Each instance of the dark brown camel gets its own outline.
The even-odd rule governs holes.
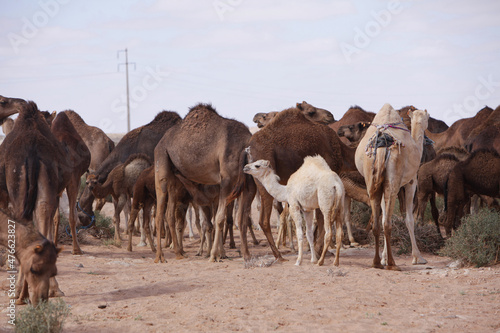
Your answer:
[[[114,142],[100,129],[96,127],[87,125],[78,113],[72,110],[66,110],[64,112],[71,122],[73,126],[85,143],[90,151],[91,155],[91,161],[89,167],[89,172],[95,172],[114,148],[115,146]]]
[[[428,129],[427,130],[432,133],[440,133],[445,131],[449,128],[448,125],[444,122],[440,120],[433,118],[434,117],[429,117],[428,125]],[[411,105],[410,106],[406,106],[396,111],[400,112],[399,113],[405,124],[408,128],[411,128],[411,120],[409,116],[408,115],[408,111],[413,111],[417,110],[417,108]]]
[[[305,101],[301,103],[296,103],[296,107],[309,119],[312,121],[326,125],[336,122],[333,115],[329,110],[318,108],[310,104]],[[254,116],[253,120],[259,128],[261,128],[268,124],[274,117],[279,112],[275,111],[267,113],[258,113]]]
[[[114,239],[117,244],[121,244],[120,227],[120,215],[127,202],[128,202],[133,194],[134,185],[142,171],[148,168],[152,165],[151,161],[147,155],[143,154],[133,154],[122,164],[120,164],[114,168],[109,174],[105,182],[101,185],[98,181],[96,176],[92,174],[89,175],[87,179],[87,186],[92,192],[96,198],[104,198],[111,194],[113,199],[114,209],[113,223],[115,228],[115,232]]]
[[[449,146],[455,146],[462,147],[472,131],[484,121],[494,110],[486,106],[482,109],[473,117],[460,119],[455,122],[445,131],[440,133],[431,133],[430,131],[426,131],[426,135],[432,140],[434,141],[434,147],[436,151]]]
[[[464,145],[469,152],[472,152],[476,150],[492,148],[499,152],[500,152],[500,106],[498,106],[488,117],[482,124],[478,126],[471,132]]]
[[[35,230],[32,222],[27,220],[14,220],[0,210],[0,245],[7,247],[7,271],[16,271],[18,268],[18,281],[16,289],[16,304],[24,304],[25,299],[30,299],[31,303],[35,306],[41,301],[47,301],[49,296],[50,279],[54,277],[57,273],[56,261],[58,253],[63,249],[55,247],[54,243],[48,240],[41,234]],[[15,262],[16,258],[21,267],[16,267]],[[29,290],[33,291],[30,298]],[[7,295],[12,298],[14,295]]]
[[[356,148],[361,139],[364,135],[367,129],[371,122],[359,122],[349,125],[344,125],[339,127],[337,133],[339,137],[344,137],[349,140],[351,146]]]
[[[280,184],[286,184],[289,178],[302,164],[305,156],[321,155],[326,161],[332,170],[338,173],[342,171],[356,171],[354,164],[354,150],[342,144],[336,133],[329,127],[309,121],[298,108],[292,108],[279,112],[269,124],[253,135],[246,149],[242,153],[240,160],[240,175],[233,195],[239,194],[242,185],[249,180],[243,177],[243,166],[253,161],[262,159],[269,160],[272,168],[280,178]],[[273,202],[273,198],[258,181],[257,186],[261,199],[260,224],[265,234],[274,255],[278,260],[284,260],[275,244],[270,227],[270,218]],[[323,225],[318,220],[318,227]]]
[[[2,122],[8,117],[14,114],[19,113],[21,109],[26,102],[26,101],[22,99],[5,97],[0,95],[0,121]]]
[[[205,104],[199,104],[189,110],[185,118],[169,129],[155,148],[155,175],[157,202],[156,224],[158,231],[162,229],[165,211],[167,211],[167,219],[171,234],[175,235],[175,223],[174,212],[184,187],[174,173],[178,172],[191,181],[196,183],[210,185],[220,185],[220,192],[217,212],[215,217],[216,229],[214,242],[211,253],[210,261],[217,261],[225,255],[221,251],[223,227],[226,213],[227,197],[234,185],[239,172],[239,157],[241,152],[246,146],[251,136],[249,129],[243,124],[238,121],[221,117],[211,105]],[[242,217],[250,212],[250,206],[255,194],[255,188],[248,187],[243,193],[240,199],[237,217],[240,229],[242,253],[246,261],[250,259],[246,237],[247,226]],[[165,262],[161,246],[159,233],[157,233],[157,253],[155,262]],[[182,254],[176,237],[172,237],[174,248],[177,258],[182,258]]]
[[[112,169],[118,165],[125,162],[131,154],[144,153],[153,161],[154,157],[154,149],[166,130],[182,118],[177,113],[168,111],[162,111],[149,123],[143,126],[136,128],[125,135],[99,167],[95,173],[95,176],[100,184],[104,183]],[[79,213],[80,219],[85,226],[91,223],[91,217],[93,216],[92,205],[94,198],[91,192],[86,186],[80,198],[79,203],[84,212]]]
[[[483,195],[495,198],[500,198],[500,154],[494,150],[487,150],[477,150],[472,153],[469,158],[456,164],[449,175],[445,191],[445,203],[446,217],[445,228],[447,236],[451,236],[451,230],[458,228],[463,212],[463,207],[472,194]]]

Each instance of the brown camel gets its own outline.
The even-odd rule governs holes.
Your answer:
[[[143,224],[141,228],[141,241],[138,246],[145,246],[146,242],[145,238],[147,238],[153,253],[155,253],[156,249],[151,235],[151,212],[156,203],[155,183],[154,176],[154,169],[152,165],[142,171],[135,182],[133,189],[133,194],[131,210],[129,221],[127,229],[128,235],[128,243],[127,250],[132,252],[132,235],[134,231],[134,225],[139,213],[142,208],[143,214]]]
[[[338,121],[330,124],[329,126],[336,132],[338,131],[341,126],[350,125],[360,122],[371,122],[375,115],[375,113],[367,111],[356,105],[350,107]]]
[[[354,124],[340,126],[337,132],[339,137],[345,137],[350,143],[350,147],[357,147],[360,141],[364,135],[368,127],[370,126],[371,122],[358,122]]]
[[[13,119],[9,117],[6,117],[1,124],[2,130],[5,136],[9,134],[12,130],[14,126],[15,123]]]
[[[133,130],[126,134],[102,163],[94,174],[93,178],[97,178],[97,180],[101,185],[105,182],[112,169],[118,165],[125,162],[131,154],[144,153],[153,161],[154,157],[153,151],[159,141],[167,129],[181,119],[177,113],[168,111],[162,111],[149,123]],[[82,224],[87,225],[91,223],[91,219],[93,215],[92,204],[95,198],[86,186],[81,196],[79,202],[82,211],[79,215]]]
[[[198,104],[190,110],[184,119],[169,129],[155,148],[155,177],[157,201],[156,223],[157,229],[161,230],[166,209],[168,224],[171,234],[175,236],[175,221],[174,212],[184,190],[183,186],[176,176],[176,171],[192,182],[209,185],[220,185],[219,201],[215,221],[216,227],[214,243],[211,252],[210,261],[216,261],[225,256],[221,250],[223,226],[226,213],[227,197],[234,185],[236,178],[239,173],[239,156],[251,137],[251,133],[247,127],[238,121],[221,117],[210,104]],[[251,202],[255,194],[255,188],[249,187],[240,198],[237,216],[240,229],[242,252],[246,261],[250,258],[247,245],[246,234],[246,223],[243,223],[243,215],[249,214]],[[157,233],[157,253],[155,262],[165,262],[161,246],[159,233]],[[176,237],[172,237],[174,250],[178,259],[183,257]]]
[[[270,166],[280,178],[280,184],[285,185],[290,177],[302,164],[306,156],[320,155],[324,158],[332,170],[338,173],[343,170],[354,171],[354,150],[342,144],[336,133],[329,127],[309,121],[298,108],[290,108],[277,114],[269,124],[253,135],[248,145],[240,159],[240,173],[237,185],[234,190],[234,195],[237,195],[244,184],[249,182],[248,178],[244,178],[243,166],[253,161],[262,159],[270,161]],[[270,227],[270,217],[273,204],[273,198],[258,181],[257,185],[261,199],[261,206],[259,222],[265,234],[274,255],[278,260],[284,260],[275,244]],[[319,235],[318,239],[322,239],[323,225],[322,216],[318,218]],[[322,250],[322,241],[320,246],[318,250]]]
[[[447,236],[451,236],[451,230],[458,228],[463,212],[463,207],[472,194],[483,195],[495,198],[500,198],[500,156],[498,152],[494,150],[483,149],[474,151],[467,159],[456,164],[449,175],[445,190],[445,207],[446,215],[445,228]]]
[[[488,117],[484,122],[472,130],[464,145],[469,152],[472,152],[476,150],[492,148],[499,152],[500,152],[500,106],[498,106]]]
[[[370,200],[372,211],[372,228],[375,238],[375,256],[373,262],[373,267],[384,268],[383,263],[387,263],[387,269],[398,270],[392,255],[391,244],[391,219],[397,194],[404,185],[406,195],[405,206],[406,216],[405,220],[410,236],[412,247],[412,264],[423,264],[427,262],[421,255],[415,240],[413,210],[413,199],[417,182],[416,178],[423,149],[424,132],[427,127],[428,112],[419,110],[409,112],[412,120],[412,130],[411,134],[402,121],[399,113],[386,103],[373,120],[372,124],[356,150],[356,165],[359,172],[364,176]],[[379,254],[380,218],[382,212],[385,239],[384,246],[383,261],[382,263]]]
[[[0,122],[2,122],[8,117],[14,114],[19,113],[26,101],[22,99],[5,97],[0,95]]]
[[[26,220],[14,220],[2,211],[0,211],[0,245],[7,247],[7,271],[16,271],[15,258],[20,263],[18,277],[18,281],[16,289],[17,304],[25,304],[24,301],[28,298],[35,307],[41,301],[47,301],[49,296],[50,279],[57,275],[56,259],[62,248],[56,248],[53,242],[47,240],[44,236],[34,229],[33,222]],[[8,279],[12,285],[15,282],[10,278],[16,276],[10,274]],[[13,298],[14,294],[9,293],[9,297]],[[33,291],[30,298],[29,290]]]
[[[113,199],[114,209],[113,223],[115,228],[115,232],[114,239],[116,244],[121,244],[120,227],[120,215],[125,205],[130,199],[133,194],[133,187],[142,171],[148,168],[152,165],[151,161],[147,155],[143,154],[133,154],[122,164],[120,164],[114,168],[109,174],[105,182],[101,185],[94,174],[90,174],[87,179],[87,186],[92,192],[96,198],[104,198],[111,194]]]
[[[440,133],[445,131],[449,128],[447,124],[444,122],[440,120],[433,118],[434,117],[429,117],[428,126],[427,130],[432,133]],[[411,127],[411,120],[408,114],[408,111],[413,111],[417,110],[417,108],[411,105],[410,106],[406,106],[398,110],[396,111],[398,111],[406,126],[410,129]]]
[[[482,109],[473,117],[460,119],[455,122],[445,131],[440,133],[432,133],[426,130],[426,134],[430,139],[434,141],[434,147],[436,151],[449,146],[455,146],[462,147],[472,131],[484,121],[494,110],[486,106]]]
[[[89,167],[89,172],[95,172],[114,148],[115,146],[114,142],[100,129],[96,127],[87,125],[78,113],[72,110],[66,110],[64,112],[71,122],[73,126],[85,143],[90,151],[91,155],[91,161]]]
[[[309,119],[312,121],[326,125],[336,122],[335,121],[333,114],[326,109],[318,108],[310,104],[305,101],[301,103],[296,103],[296,107]],[[254,116],[253,120],[257,125],[260,129],[266,125],[275,117],[278,112],[277,111],[273,111],[268,113],[258,113]]]

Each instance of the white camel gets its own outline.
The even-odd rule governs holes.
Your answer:
[[[423,264],[427,262],[421,255],[416,243],[414,232],[413,200],[417,183],[417,174],[423,149],[424,132],[427,127],[429,115],[427,111],[417,110],[408,113],[411,119],[411,134],[402,121],[398,112],[393,109],[391,105],[385,104],[372,121],[372,125],[367,131],[356,151],[355,160],[358,171],[364,176],[372,210],[372,227],[375,238],[375,256],[373,262],[373,267],[382,268],[387,264],[387,269],[399,270],[393,258],[390,244],[391,232],[391,219],[397,194],[402,186],[405,191],[405,222],[410,235],[412,250],[412,264]],[[385,240],[384,249],[381,262],[379,254],[380,216],[382,211],[382,216]],[[387,144],[379,146],[377,142]]]
[[[259,160],[244,166],[244,172],[250,174],[263,185],[270,194],[277,200],[281,202],[288,202],[293,220],[295,221],[298,244],[298,257],[295,265],[301,265],[303,250],[302,211],[306,221],[306,235],[311,251],[311,262],[321,266],[324,262],[324,258],[332,237],[332,230],[333,222],[336,221],[336,257],[333,265],[339,266],[339,256],[343,233],[342,228],[345,191],[340,177],[332,171],[324,159],[320,156],[306,156],[303,164],[295,173],[291,175],[286,186],[279,183],[279,178],[275,173],[268,160]],[[313,213],[318,207],[323,214],[325,223],[325,234],[323,251],[318,262],[313,243]]]

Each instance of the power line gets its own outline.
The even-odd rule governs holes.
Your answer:
[[[118,66],[118,70],[119,72],[120,65],[125,65],[126,69],[126,85],[127,105],[127,132],[130,132],[130,113],[129,92],[129,77],[128,70],[129,64],[133,64],[134,66],[134,70],[136,69],[136,65],[135,62],[131,63],[128,62],[128,51],[126,47],[124,50],[119,50],[117,53],[117,58],[119,58],[120,51],[121,52],[125,52],[125,63],[119,63]]]

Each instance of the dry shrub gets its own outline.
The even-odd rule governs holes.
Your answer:
[[[245,261],[245,268],[262,268],[269,267],[277,261],[274,256],[261,256],[259,257],[252,257],[249,261]]]
[[[102,214],[98,211],[95,211],[95,224],[91,227],[87,229],[77,229],[77,239],[80,244],[90,244],[89,236],[100,239],[109,239],[114,237],[114,227],[111,218],[106,216]],[[61,214],[59,231],[58,234],[58,240],[59,244],[72,245],[72,238],[70,234],[69,223],[68,219]]]
[[[461,260],[466,263],[479,267],[497,263],[500,250],[500,213],[496,211],[483,208],[475,215],[467,215],[462,218],[460,226],[446,242],[445,247],[438,253],[452,258]]]
[[[40,302],[36,307],[31,304],[26,305],[26,307],[19,312],[15,321],[15,332],[50,333],[55,333],[62,332],[64,321],[70,313],[70,310],[67,304],[60,298],[55,301],[48,301]]]

